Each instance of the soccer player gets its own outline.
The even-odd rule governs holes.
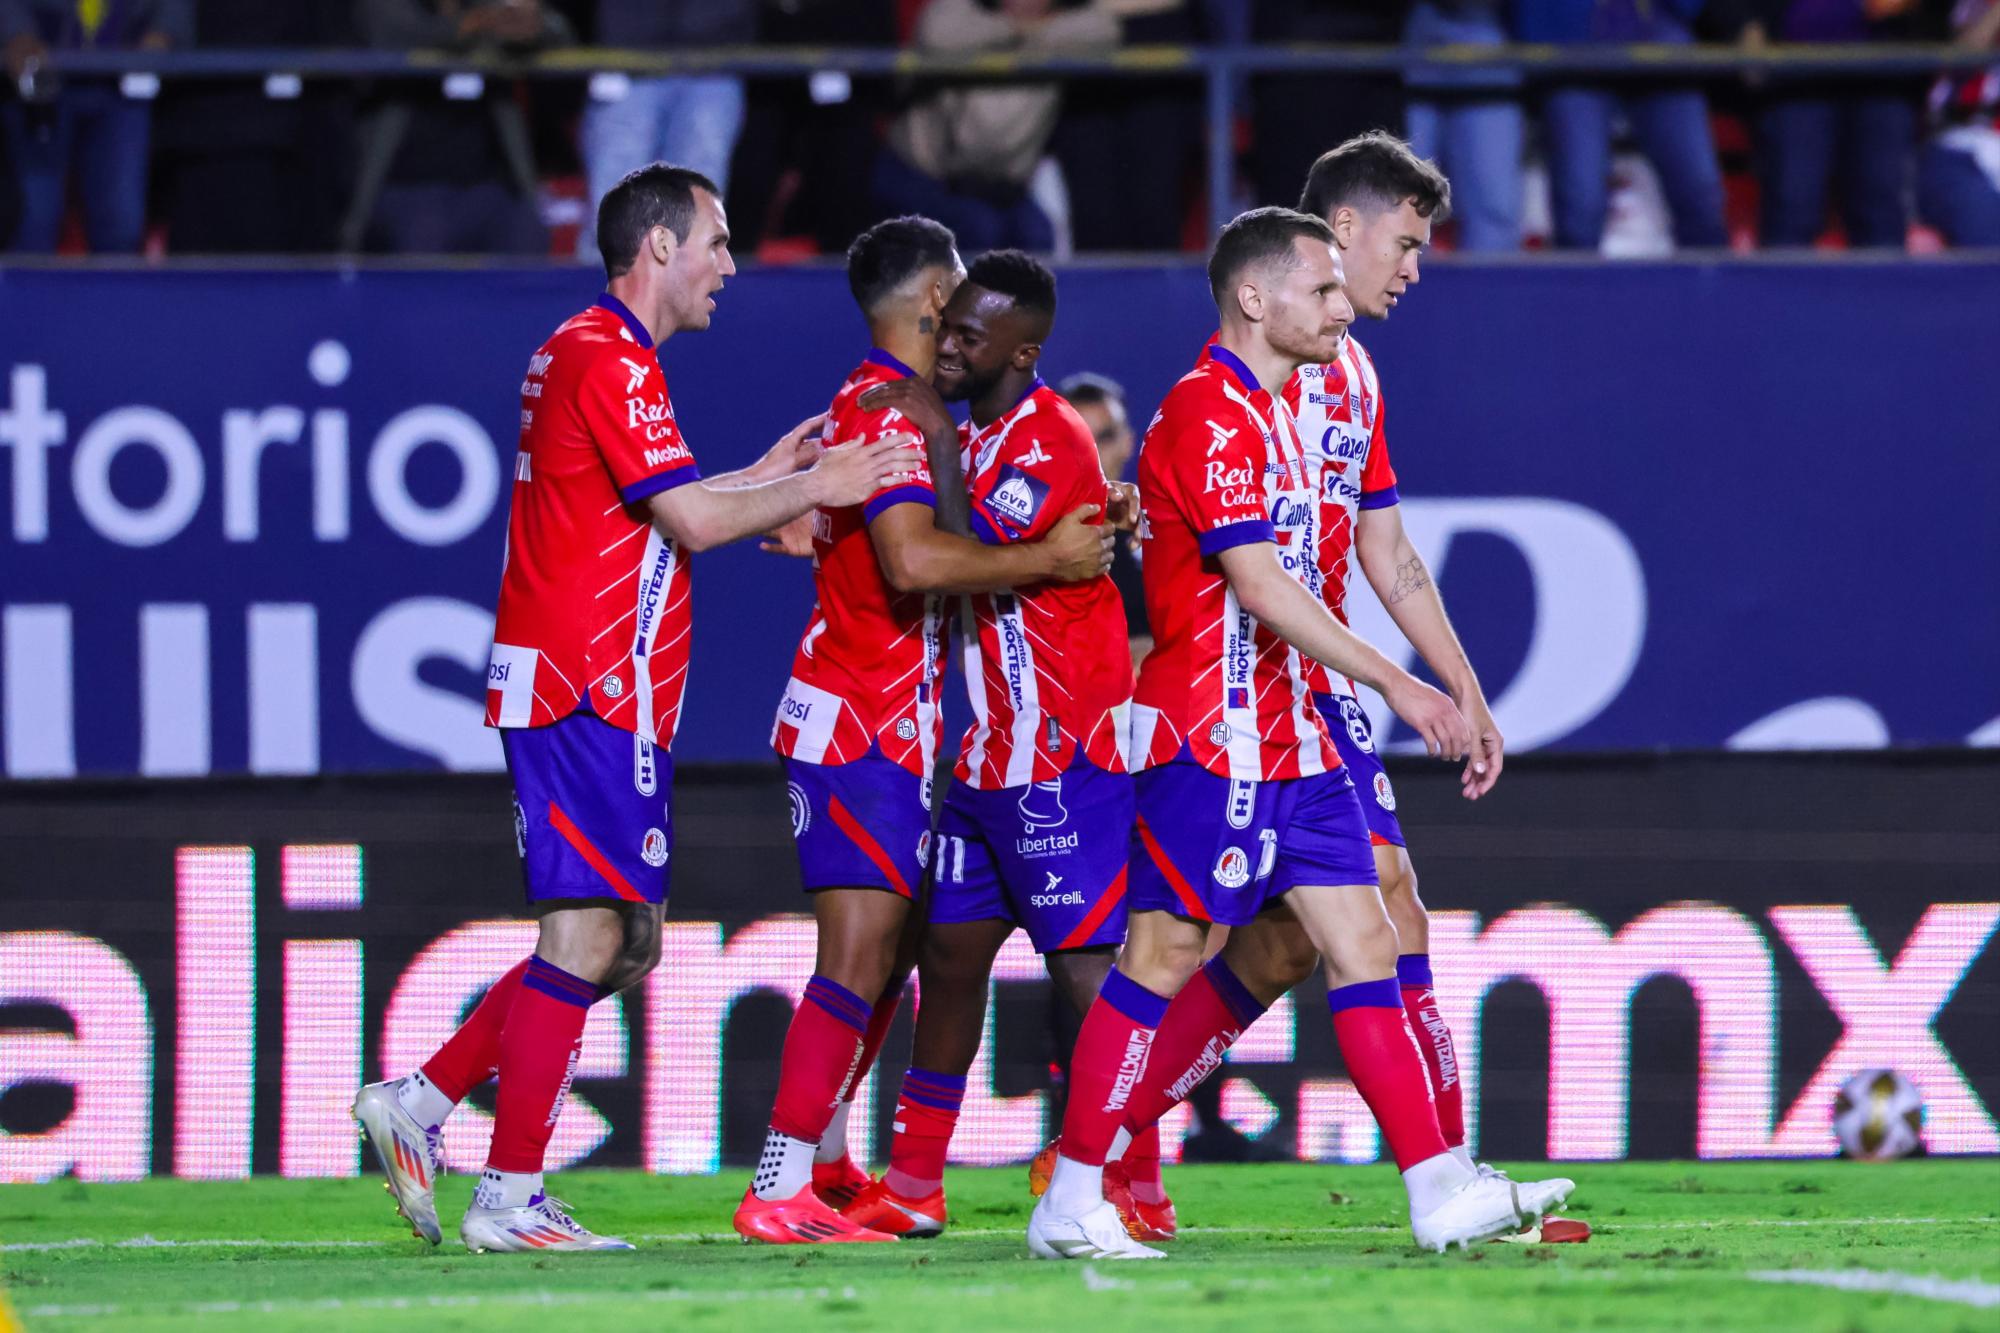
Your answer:
[[[543,1157],[576,1064],[588,1006],[639,981],[658,961],[672,837],[670,752],[690,654],[689,555],[774,528],[819,505],[855,503],[907,471],[905,441],[891,437],[827,452],[814,467],[816,417],[787,435],[748,470],[704,480],[674,415],[656,348],[674,333],[707,329],[723,281],[735,272],[719,190],[699,173],[658,163],[629,174],[602,201],[596,233],[609,278],[604,296],[560,327],[532,357],[522,389],[519,451],[488,683],[487,723],[499,728],[515,794],[514,819],[528,902],[540,921],[536,950],[502,977],[449,1040],[415,1073],[361,1089],[352,1109],[413,1232],[440,1243],[433,1187],[443,1168],[441,1127],[457,1102],[497,1072],[500,1077],[492,1148],[460,1235],[471,1251],[630,1249],[625,1242],[585,1230],[543,1189]]]
[[[929,219],[905,216],[863,232],[848,252],[848,281],[875,343],[834,399],[829,418],[838,439],[909,441],[910,477],[852,505],[823,507],[814,521],[816,603],[774,724],[773,743],[786,767],[795,841],[818,928],[815,968],[787,1034],[766,1147],[733,1223],[744,1237],[774,1244],[893,1240],[843,1218],[814,1188],[816,1150],[826,1140],[833,1161],[819,1163],[829,1194],[867,1183],[844,1158],[844,1107],[879,1049],[907,978],[906,928],[930,844],[931,773],[940,736],[943,627],[938,594],[987,592],[1047,582],[1082,582],[1100,576],[1111,559],[1102,495],[1061,515],[1040,540],[993,547],[937,528],[930,471],[902,413],[862,402],[873,385],[931,374],[935,361],[937,320],[964,273],[950,230]]]
[[[919,954],[920,995],[912,1063],[902,1082],[889,1168],[841,1211],[856,1224],[898,1236],[933,1236],[947,1225],[943,1165],[984,1027],[992,962],[1014,928],[1025,928],[1063,999],[1081,1016],[1095,997],[1123,937],[1126,856],[1134,807],[1123,750],[1133,685],[1121,598],[1109,576],[1081,582],[1032,584],[969,596],[962,654],[974,721],[965,736],[934,849],[933,888]],[[1041,539],[1072,508],[1106,502],[1107,483],[1093,435],[1075,410],[1040,378],[1037,365],[1056,313],[1056,278],[1043,264],[1018,250],[981,255],[942,313],[934,379],[942,399],[969,402],[969,422],[956,429],[938,399],[911,379],[868,400],[896,402],[931,439],[949,433],[960,441],[963,475],[938,476],[940,524],[966,523],[979,540],[996,548]]]
[[[1472,728],[1472,751],[1461,776],[1463,796],[1476,800],[1490,791],[1502,772],[1504,741],[1424,562],[1404,530],[1386,441],[1380,384],[1372,360],[1350,332],[1335,359],[1301,367],[1282,395],[1300,430],[1312,487],[1319,497],[1318,580],[1326,607],[1345,624],[1345,596],[1356,559],[1398,626],[1446,687]],[[1450,203],[1449,185],[1440,172],[1396,137],[1378,131],[1351,139],[1315,161],[1299,209],[1328,222],[1341,255],[1351,302],[1362,316],[1383,320],[1419,278],[1420,255]],[[1359,791],[1384,902],[1398,937],[1397,975],[1402,1002],[1427,1065],[1438,1126],[1449,1149],[1467,1166],[1476,1166],[1465,1144],[1463,1102],[1455,1048],[1435,1000],[1428,949],[1428,921],[1396,812],[1395,798],[1349,676],[1313,663],[1307,671],[1317,709]],[[1317,959],[1312,943],[1293,921],[1273,914],[1239,929],[1172,1006],[1155,1041],[1151,1070],[1128,1107],[1129,1131],[1144,1130],[1218,1067],[1224,1050],[1275,1000],[1308,977]],[[1575,1187],[1567,1178],[1518,1182],[1525,1203],[1537,1214],[1562,1202]]]
[[[1128,942],[1085,1021],[1073,1059],[1070,1095],[1052,1178],[1028,1225],[1029,1250],[1040,1258],[1158,1258],[1162,1253],[1130,1238],[1103,1189],[1103,1164],[1124,1123],[1169,1002],[1199,970],[1209,923],[1243,927],[1270,910],[1291,915],[1324,961],[1333,1029],[1351,1078],[1382,1126],[1409,1193],[1412,1229],[1420,1245],[1437,1250],[1514,1230],[1521,1218],[1510,1181],[1482,1176],[1449,1153],[1430,1108],[1429,1078],[1408,1026],[1396,981],[1396,934],[1383,904],[1361,804],[1310,696],[1307,659],[1374,686],[1438,756],[1463,757],[1471,731],[1452,701],[1399,668],[1331,616],[1319,595],[1316,554],[1320,510],[1296,427],[1275,398],[1301,366],[1332,361],[1353,315],[1331,229],[1319,218],[1270,207],[1239,215],[1218,237],[1208,270],[1222,324],[1216,342],[1170,393],[1150,427],[1140,455],[1146,597],[1157,644],[1140,671],[1129,751],[1138,770]]]

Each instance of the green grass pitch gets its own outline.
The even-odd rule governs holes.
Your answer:
[[[607,1330],[627,1328],[1050,1329],[1428,1330],[1721,1328],[2000,1331],[2000,1159],[1866,1165],[1832,1162],[1576,1164],[1572,1213],[1596,1229],[1589,1244],[1535,1247],[1492,1244],[1438,1258],[1414,1249],[1402,1216],[1402,1192],[1392,1168],[1295,1165],[1175,1168],[1168,1174],[1185,1230],[1165,1263],[1041,1263],[1027,1258],[1022,1233],[1029,1206],[1022,1169],[954,1170],[948,1183],[955,1229],[940,1240],[884,1246],[771,1248],[743,1246],[727,1230],[746,1173],[666,1179],[625,1172],[571,1172],[556,1187],[588,1225],[638,1241],[635,1254],[468,1256],[454,1236],[472,1181],[449,1176],[440,1194],[447,1244],[436,1250],[409,1237],[375,1180],[56,1184],[0,1187],[0,1279],[27,1329],[510,1329]],[[1850,1290],[1867,1282],[1921,1290]]]

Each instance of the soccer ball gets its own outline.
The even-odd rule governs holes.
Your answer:
[[[1844,1156],[1867,1161],[1889,1161],[1922,1151],[1923,1100],[1919,1089],[1899,1072],[1870,1068],[1854,1075],[1844,1083],[1834,1098],[1833,1128]]]

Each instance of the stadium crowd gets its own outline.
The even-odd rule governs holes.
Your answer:
[[[1480,253],[1533,247],[1634,252],[1682,246],[2000,246],[2000,0],[580,0],[0,0],[0,239],[23,253],[467,253],[595,257],[583,219],[623,172],[657,158],[689,164],[726,186],[741,250],[770,260],[840,252],[859,230],[887,215],[918,211],[950,224],[969,250],[1012,245],[1045,252],[1202,250],[1206,241],[1201,86],[1188,78],[940,85],[880,79],[598,76],[528,82],[308,81],[296,96],[273,98],[259,81],[167,79],[158,99],[126,96],[116,81],[62,78],[62,52],[79,48],[369,48],[531,51],[579,45],[653,51],[760,44],[1101,53],[1121,44],[1284,43],[1860,43],[1951,40],[1997,53],[1988,71],[1943,78],[1530,84],[1503,67],[1395,75],[1276,74],[1251,77],[1237,98],[1240,203],[1287,199],[1318,149],[1366,127],[1396,128],[1452,175],[1458,215],[1442,243]]]

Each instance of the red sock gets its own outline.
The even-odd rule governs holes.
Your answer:
[[[891,985],[878,999],[871,1010],[863,1036],[862,1052],[848,1090],[848,1099],[852,1098],[853,1092],[868,1075],[877,1059],[899,1007],[907,976],[892,979]]]
[[[1440,1014],[1434,993],[1429,955],[1415,954],[1398,957],[1398,974],[1402,1004],[1429,1073],[1439,1127],[1448,1146],[1456,1148],[1465,1145],[1463,1093],[1453,1039]]]
[[[546,1148],[572,1079],[589,1007],[598,997],[598,987],[534,956],[529,957],[499,1039],[499,1078],[494,1132],[487,1164],[493,1170],[514,1173],[541,1172]]]
[[[1203,966],[1169,1004],[1154,1041],[1146,1076],[1134,1091],[1127,1109],[1126,1124],[1135,1133],[1154,1125],[1220,1066],[1224,1053],[1265,1009],[1218,956]]]
[[[1061,1155],[1088,1166],[1102,1166],[1118,1128],[1124,1123],[1132,1094],[1142,1081],[1153,1042],[1169,1000],[1146,989],[1114,969],[1108,975],[1081,1028],[1072,1056],[1070,1086],[1061,1135]]]
[[[941,1186],[949,1144],[958,1118],[966,1083],[965,1075],[946,1075],[913,1067],[906,1071],[896,1111],[890,1165],[884,1178],[892,1190],[907,1198],[923,1198]]]
[[[1398,984],[1395,977],[1347,985],[1330,992],[1328,997],[1336,1040],[1352,1081],[1374,1115],[1400,1171],[1447,1151],[1437,1120],[1423,1058],[1403,1012]]]
[[[473,1011],[421,1069],[425,1079],[454,1102],[463,1100],[467,1093],[493,1076],[498,1064],[502,1030],[530,960],[524,959],[496,981]]]
[[[844,1099],[857,1080],[871,1008],[851,991],[816,973],[807,983],[804,996],[789,1027],[782,1052],[779,1088],[770,1123],[772,1129],[791,1138],[817,1143],[824,1134],[836,1104]]]
[[[1131,1190],[1135,1199],[1142,1203],[1157,1204],[1165,1199],[1160,1158],[1161,1149],[1158,1124],[1153,1123],[1136,1133],[1121,1159],[1127,1171]]]

